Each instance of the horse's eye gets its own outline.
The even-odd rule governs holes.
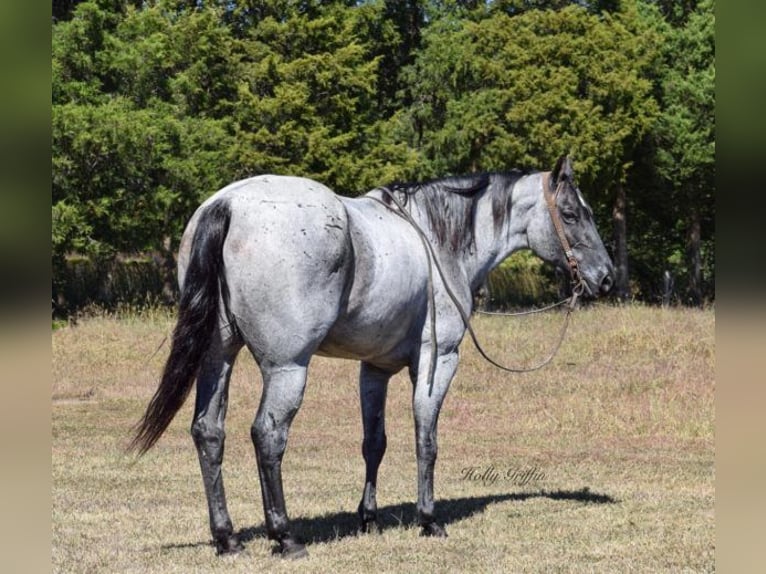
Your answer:
[[[568,210],[564,210],[566,211],[562,211],[562,216],[563,220],[567,223],[573,223],[577,221],[578,217],[576,213],[572,211]]]

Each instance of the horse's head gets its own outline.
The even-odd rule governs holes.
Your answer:
[[[572,263],[566,252],[568,246],[583,281],[586,293],[595,296],[608,293],[613,285],[614,271],[613,265],[595,225],[592,209],[588,206],[576,185],[571,162],[568,157],[561,156],[550,174],[543,174],[543,186],[547,186],[540,198],[537,211],[539,216],[535,218],[535,224],[528,229],[529,247],[545,260],[561,267],[569,272]],[[556,227],[559,223],[565,239],[562,240]]]

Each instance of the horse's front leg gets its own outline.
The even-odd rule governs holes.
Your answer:
[[[413,406],[416,436],[416,449],[418,469],[418,494],[417,507],[418,523],[422,528],[421,535],[446,537],[446,531],[435,522],[433,488],[435,463],[437,456],[437,426],[439,413],[445,396],[456,370],[458,362],[458,353],[455,351],[438,357],[435,368],[432,389],[429,388],[428,373],[429,357],[422,353],[419,362],[417,376],[413,381]]]
[[[383,371],[363,361],[360,372],[360,395],[364,434],[362,450],[366,468],[364,490],[358,509],[362,532],[367,532],[378,529],[376,520],[377,512],[376,490],[378,470],[386,449],[385,416],[385,405],[388,382],[391,376],[389,372]]]
[[[305,388],[307,370],[305,365],[274,365],[266,366],[262,364],[261,368],[264,383],[260,406],[251,430],[251,434],[255,448],[261,485],[267,533],[269,538],[278,542],[281,555],[288,558],[299,558],[307,554],[304,544],[296,540],[290,531],[283,490],[281,464],[286,447],[289,427],[301,404]]]

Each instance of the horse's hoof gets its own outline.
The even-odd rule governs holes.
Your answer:
[[[445,529],[435,523],[430,523],[423,526],[420,535],[428,537],[435,537],[446,538],[447,534]]]
[[[298,559],[307,557],[308,553],[304,544],[298,542],[291,538],[286,538],[288,539],[281,540],[279,546],[275,549],[275,553],[279,554],[284,559]]]
[[[216,548],[216,553],[218,556],[235,554],[241,553],[244,549],[243,545],[234,533],[223,538],[215,540]]]

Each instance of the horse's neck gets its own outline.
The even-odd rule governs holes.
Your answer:
[[[535,173],[520,178],[507,193],[512,193],[510,213],[505,216],[497,227],[493,224],[492,195],[486,192],[477,204],[475,246],[466,256],[463,264],[466,275],[470,282],[472,291],[480,287],[485,282],[489,272],[515,251],[529,248],[527,233],[528,227],[540,208],[541,188],[541,173]],[[500,181],[493,181],[490,185],[501,185]]]

